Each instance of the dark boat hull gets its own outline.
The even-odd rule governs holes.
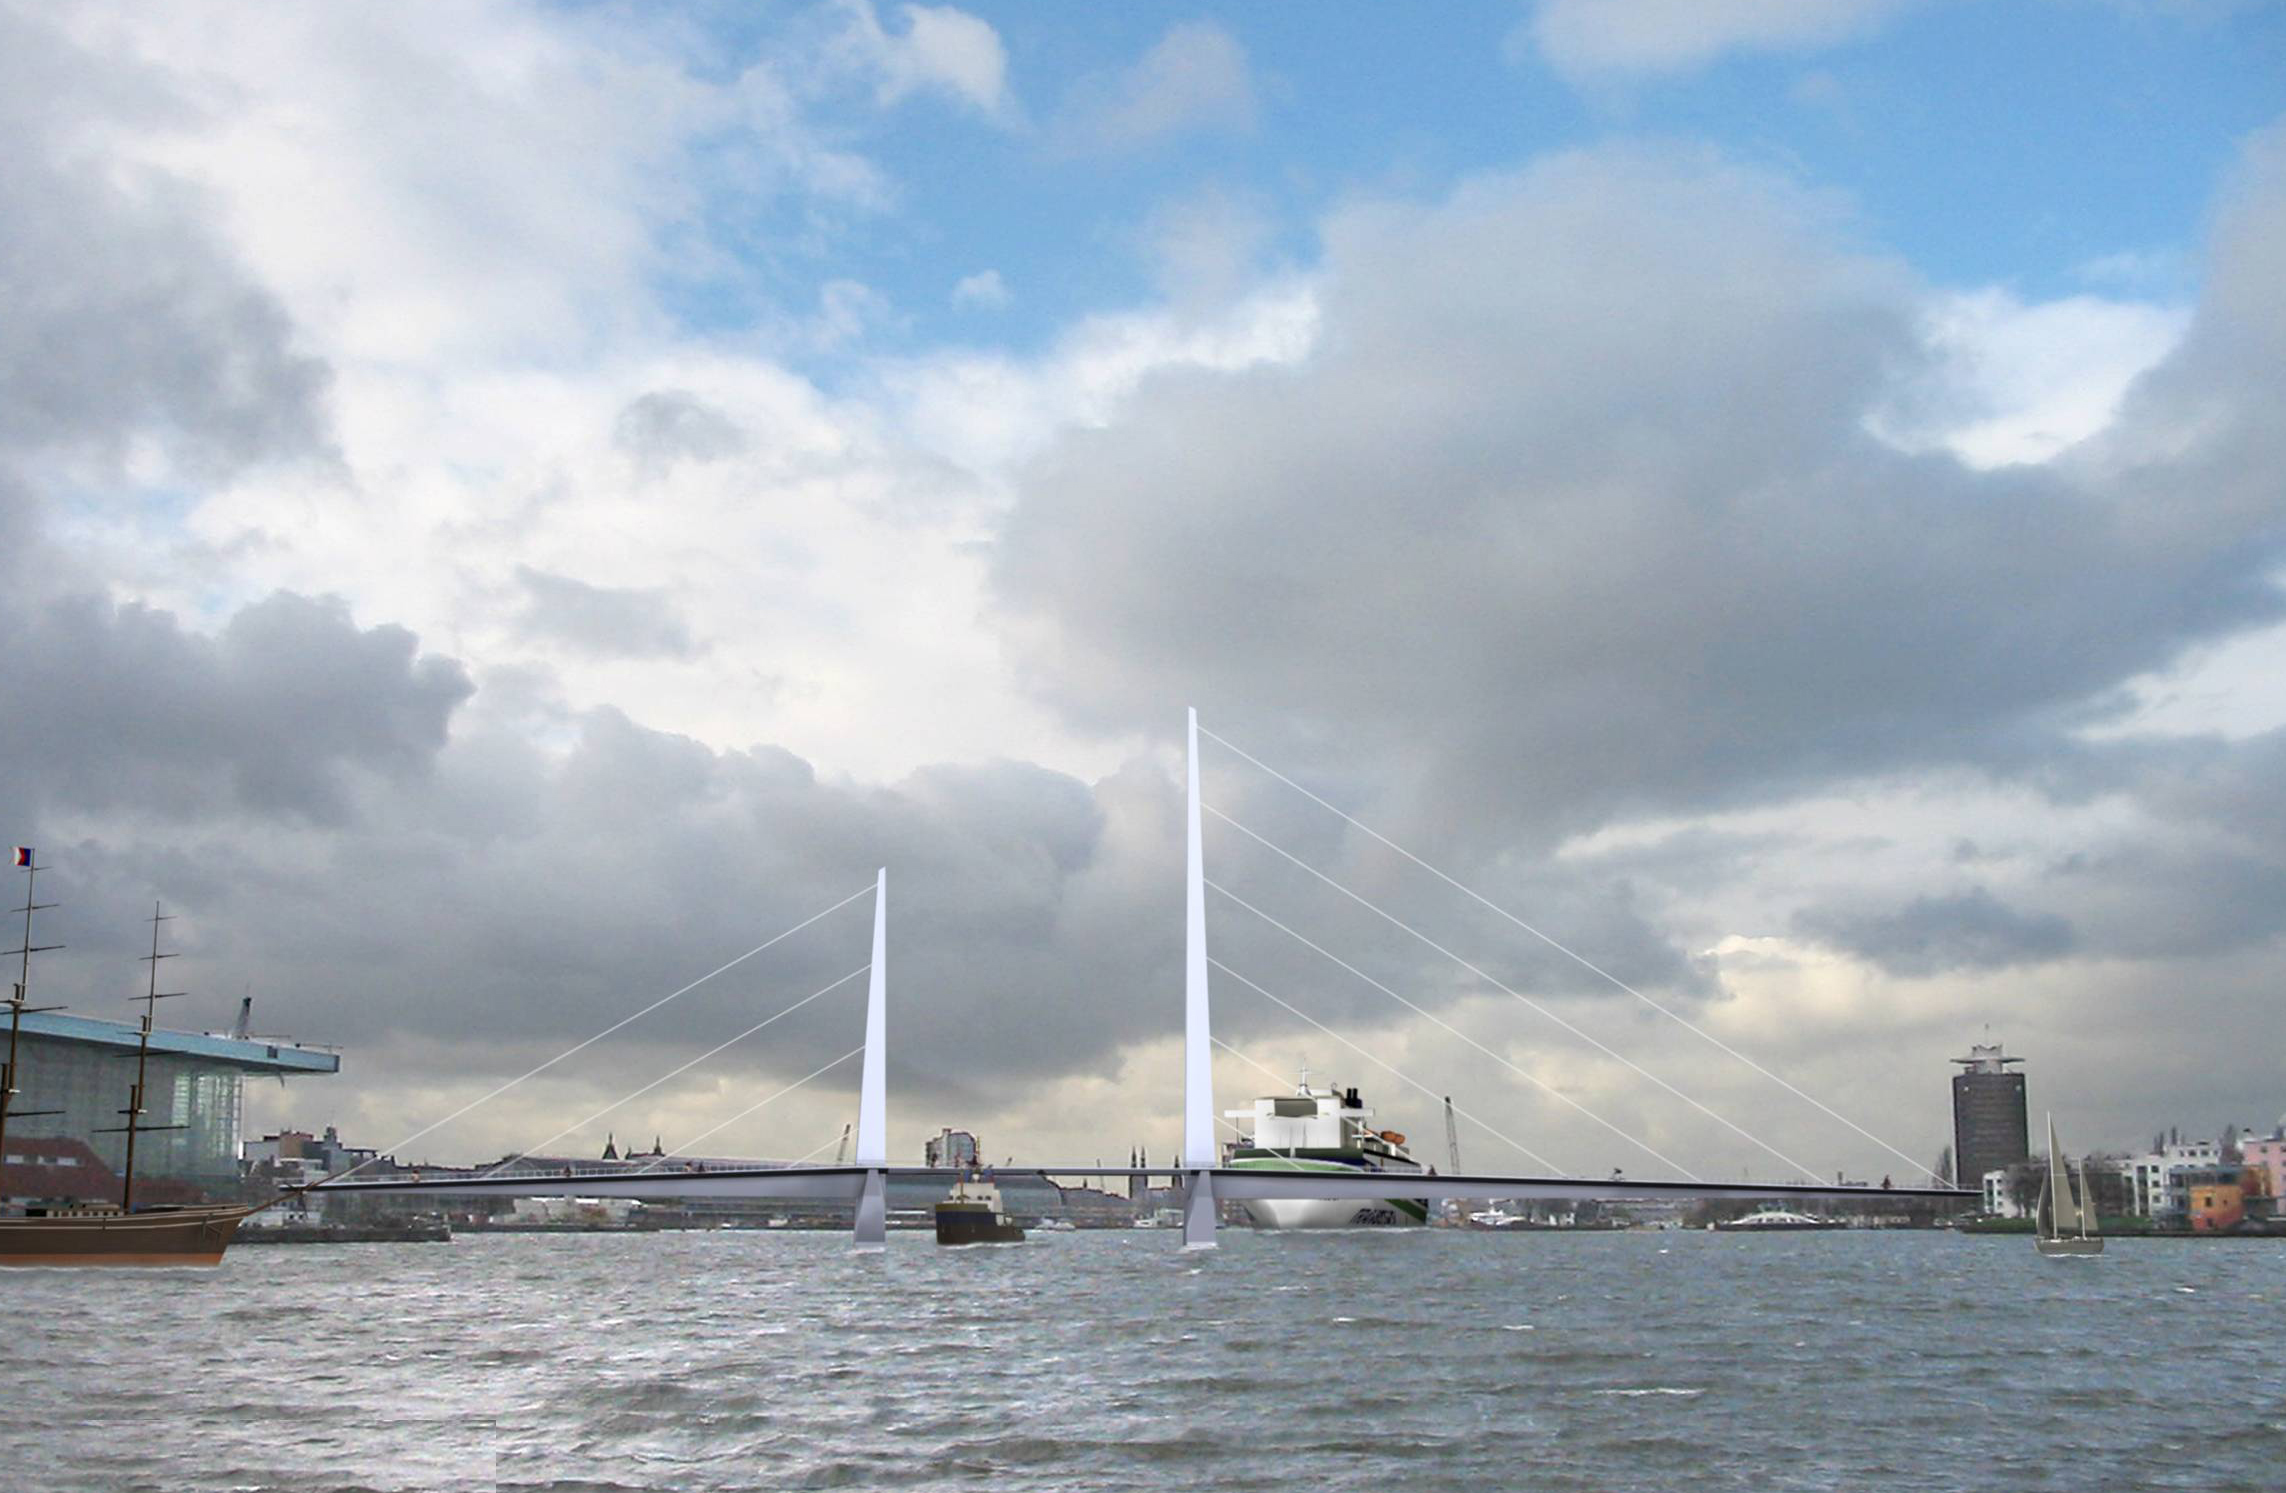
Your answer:
[[[935,1211],[936,1240],[941,1245],[962,1245],[1019,1242],[1025,1237],[1021,1226],[1008,1222],[987,1207],[940,1204]]]
[[[236,1205],[131,1213],[61,1213],[42,1216],[0,1218],[0,1267],[209,1267],[218,1265],[240,1222],[253,1210]]]

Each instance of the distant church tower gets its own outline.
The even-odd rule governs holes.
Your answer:
[[[615,1136],[607,1132],[607,1143],[602,1154],[602,1160],[616,1161],[620,1158],[615,1146]]]

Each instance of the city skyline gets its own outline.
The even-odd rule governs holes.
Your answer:
[[[92,5],[0,9],[0,138],[23,168],[0,183],[0,257],[14,305],[0,360],[0,834],[41,849],[60,911],[38,990],[86,1015],[125,1015],[140,909],[180,910],[183,1025],[222,1027],[250,990],[260,1025],[346,1050],[325,1092],[250,1090],[251,1129],[330,1124],[380,1147],[891,871],[892,1146],[956,1125],[1059,1156],[1098,1134],[1172,1154],[1180,1102],[1180,713],[1200,707],[1216,879],[1450,1025],[1410,1013],[1222,899],[1209,912],[1228,965],[1585,1175],[1645,1162],[1518,1077],[1526,1070],[1709,1174],[1774,1169],[1771,1158],[1284,861],[1257,833],[1817,1170],[1879,1176],[1899,1164],[1295,793],[1241,748],[1913,1154],[1951,1134],[1936,1072],[1990,1027],[2078,1137],[2272,1123],[2286,1103],[2273,1031],[2286,912],[2286,496],[2275,405],[2286,353],[2286,18],[2268,7],[1847,3],[1815,10],[1553,4],[1457,7],[1426,28],[1366,8],[1067,11],[856,4],[652,11],[504,4],[304,15]],[[865,913],[854,905],[438,1140],[468,1157],[515,1150],[862,964]],[[851,1046],[858,1002],[830,996],[596,1129],[688,1137]],[[1219,975],[1217,1033],[1272,1073],[1308,1061],[1426,1135],[1431,1102]],[[851,1085],[820,1084],[771,1111],[728,1149],[800,1155],[854,1113]],[[1272,1080],[1224,1053],[1217,1079],[1233,1103]]]

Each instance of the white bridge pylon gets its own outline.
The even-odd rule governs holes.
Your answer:
[[[1187,712],[1183,1148],[1175,1169],[1184,1184],[1184,1249],[1214,1249],[1219,1205],[1224,1201],[1287,1199],[1382,1200],[1395,1192],[1426,1200],[1582,1199],[1891,1200],[1974,1201],[1980,1194],[1955,1188],[1923,1187],[1866,1188],[1812,1184],[1704,1182],[1481,1174],[1443,1175],[1265,1171],[1219,1167],[1215,1125],[1197,713]],[[887,1184],[892,1181],[954,1181],[963,1169],[890,1164],[886,1155],[886,870],[877,872],[855,1155],[849,1165],[787,1164],[671,1170],[656,1165],[635,1172],[493,1173],[472,1177],[324,1181],[308,1191],[369,1195],[570,1196],[656,1200],[711,1198],[847,1203],[853,1206],[853,1241],[860,1250],[880,1250],[886,1243]],[[1170,1168],[1012,1163],[992,1168],[995,1173],[1083,1178],[1168,1177]]]

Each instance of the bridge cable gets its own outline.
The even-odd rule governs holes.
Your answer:
[[[410,1134],[382,1152],[315,1183],[280,1193],[280,1199],[344,1179],[385,1156],[394,1157],[396,1152],[621,1029],[636,1020],[709,981],[846,906],[875,893],[877,887],[869,882],[865,887],[729,961],[483,1095],[441,1119]]]
[[[685,1142],[674,1151],[652,1160],[648,1165],[638,1170],[637,1175],[654,1170],[667,1160],[687,1154],[690,1148],[733,1124],[750,1116],[769,1104],[863,1052],[863,1044],[837,1058]]]
[[[1648,1153],[1690,1181],[1703,1181],[1678,1163],[1581,1103],[1397,992],[1210,879],[1206,885],[1411,1010],[1481,1052],[1636,1147]],[[1251,985],[1244,977],[1226,969],[1233,977]]]
[[[803,1165],[820,1154],[824,1150],[842,1140],[842,1132],[836,1130],[823,1142],[804,1155],[786,1162],[786,1166],[791,1167]]]
[[[525,1160],[625,1104],[676,1077],[740,1041],[864,974],[871,968],[870,962],[844,976],[616,1100],[509,1160],[505,1160],[484,1175],[488,1177],[499,1173],[516,1162]]]
[[[1202,725],[1199,732],[1330,812],[1337,817],[1604,980],[1671,1019],[1726,1054],[1909,1165],[1916,1172],[1936,1176],[1930,1168],[1680,1014],[1464,884],[1223,737]]]
[[[1320,1031],[1433,1099],[1441,1098],[1435,1091],[1322,1024],[1252,981],[1221,964],[1210,956],[1210,963],[1316,1028]],[[1521,1153],[1552,1175],[1561,1175],[1565,1170],[1488,1123],[1455,1105],[1454,1111]],[[1267,1074],[1271,1071],[1219,1038],[1211,1038],[1219,1046]]]
[[[1525,995],[1391,913],[1298,858],[1211,805],[1203,805],[1209,813],[1434,950],[1547,1019],[1573,1034],[1726,1128],[1818,1183],[1823,1180],[1818,1174],[1540,1003]]]

